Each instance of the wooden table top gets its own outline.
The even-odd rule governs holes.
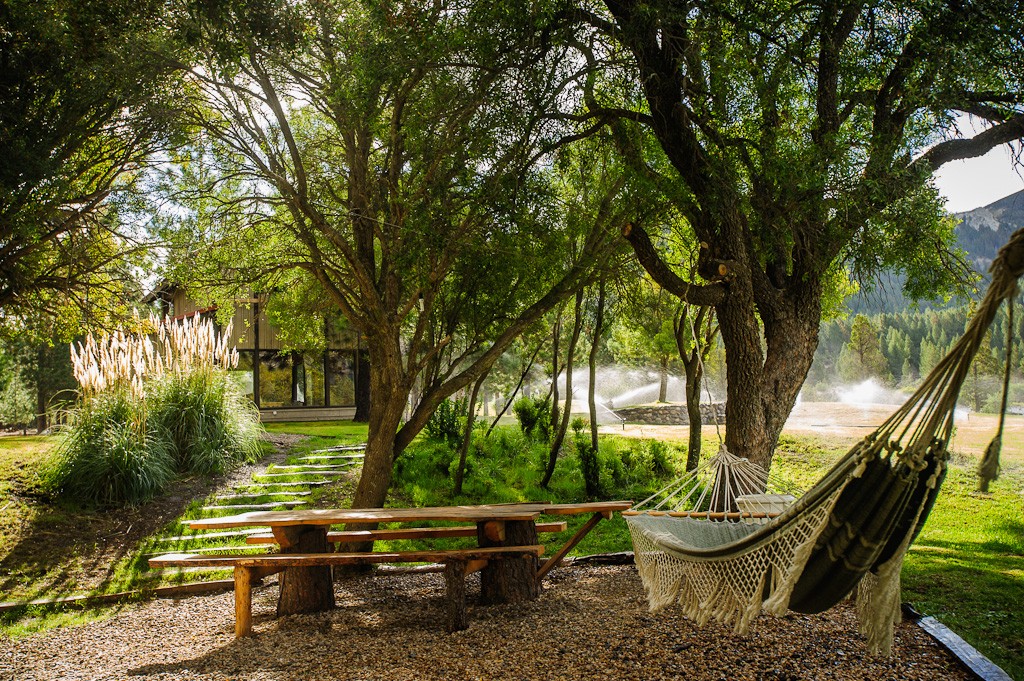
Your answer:
[[[549,504],[544,502],[511,504],[414,508],[352,509],[321,509],[278,511],[260,511],[228,516],[195,520],[189,523],[189,527],[195,529],[213,529],[252,526],[277,527],[301,525],[328,525],[356,523],[446,521],[465,522],[483,522],[491,520],[508,521],[536,521],[541,514],[568,515],[591,512],[609,512],[627,510],[633,503],[628,501],[614,501],[572,504]]]

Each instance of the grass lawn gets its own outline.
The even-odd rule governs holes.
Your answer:
[[[1018,603],[1024,588],[1024,521],[1021,517],[1024,462],[1012,454],[989,495],[974,494],[974,446],[969,454],[958,453],[931,517],[910,551],[903,572],[903,598],[925,614],[936,616],[1016,678],[1024,678],[1024,617]],[[5,548],[31,545],[43,536],[62,534],[78,539],[56,553],[9,552],[0,556],[0,601],[88,592],[105,592],[197,579],[196,575],[157,578],[146,570],[145,555],[165,550],[159,538],[183,533],[182,521],[196,516],[218,488],[196,481],[170,494],[183,497],[173,504],[163,498],[120,515],[48,505],[31,496],[35,473],[53,439],[38,437],[0,437],[0,514]],[[517,453],[509,458],[477,450],[471,457],[463,496],[451,496],[450,455],[444,447],[419,440],[399,461],[389,503],[397,506],[532,500],[577,501],[582,498],[582,479],[574,453],[559,459],[550,490],[539,488],[541,450],[519,447],[514,437],[506,445]],[[850,446],[842,438],[817,438],[803,434],[782,437],[773,472],[807,488]],[[606,497],[640,500],[658,480],[642,478],[633,469],[651,450],[642,440],[602,435],[603,477],[610,482]],[[336,423],[271,423],[267,431],[308,436],[290,450],[291,463],[317,449],[366,441],[366,424]],[[67,625],[115,612],[111,609],[43,614],[31,611],[0,621],[0,631],[15,635],[42,628]],[[573,553],[582,554],[631,550],[626,523],[619,516],[600,524]],[[313,507],[345,506],[352,497],[353,478],[313,490]],[[148,529],[132,531],[117,548],[96,540],[132,523],[131,518],[151,520]],[[681,468],[686,434],[681,430],[676,441],[659,434],[668,444],[663,452]],[[543,540],[554,545],[567,539],[586,518],[550,518],[570,521],[564,535],[546,535]],[[195,540],[193,547],[221,546],[216,539]],[[705,438],[705,455],[715,450],[714,433]],[[390,549],[414,548],[412,542],[391,542]],[[224,578],[222,573],[209,573],[201,579]],[[115,526],[110,516],[126,516]]]

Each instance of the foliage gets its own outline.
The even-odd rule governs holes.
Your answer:
[[[0,388],[0,427],[11,427],[24,429],[30,426],[35,418],[35,406],[36,402],[29,388],[18,374],[9,374]]]
[[[873,377],[884,381],[889,378],[888,367],[889,363],[882,352],[879,337],[879,330],[865,315],[856,315],[851,327],[849,343],[844,347],[839,359],[839,373],[844,380],[858,382]]]
[[[232,462],[257,460],[262,452],[259,413],[253,402],[237,388],[225,372],[207,372],[191,371],[169,375],[155,382],[147,399],[149,409],[148,422],[155,440],[165,444],[173,456],[177,471],[207,475],[223,473]]]
[[[550,438],[551,418],[552,411],[550,401],[525,396],[515,401],[513,405],[513,410],[519,421],[520,427],[525,434],[546,443]]]
[[[146,407],[128,389],[122,388],[95,395],[69,414],[53,459],[43,476],[45,486],[54,496],[102,506],[142,503],[162,491],[175,476],[175,460],[167,442],[155,436],[148,424]]]
[[[173,52],[169,3],[152,0],[118,4],[99,0],[41,0],[37,2],[6,2],[0,14],[0,61],[5,67],[0,85],[0,150],[0,238],[4,246],[0,255],[0,333],[12,335],[38,331],[42,337],[71,334],[86,315],[103,318],[124,313],[136,287],[133,269],[145,252],[142,231],[128,226],[137,221],[127,191],[150,153],[167,140],[173,124],[166,105],[174,98],[173,65],[161,52]]]
[[[451,448],[456,448],[462,439],[466,419],[468,399],[464,397],[454,399],[449,398],[442,401],[425,425],[424,430],[428,438],[446,443]]]
[[[223,472],[232,462],[254,460],[261,453],[259,416],[256,409],[225,371],[237,360],[237,353],[226,349],[230,331],[218,335],[210,320],[185,320],[179,323],[171,321],[156,323],[157,344],[144,333],[117,332],[97,339],[90,335],[72,351],[74,371],[82,386],[82,403],[69,411],[60,434],[60,444],[45,476],[47,488],[53,495],[97,505],[137,504],[160,492],[176,474],[210,474]]]
[[[598,459],[598,451],[594,448],[589,428],[590,424],[587,420],[577,416],[570,423],[573,430],[573,440],[577,454],[579,458],[585,487],[585,491],[588,498],[597,498],[601,496],[602,492],[600,477],[600,469]]]

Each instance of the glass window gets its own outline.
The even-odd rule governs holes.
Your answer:
[[[253,361],[253,351],[239,351],[238,356],[238,365],[228,373],[230,377],[236,385],[240,387],[244,394],[248,395],[251,399],[254,398]]]
[[[323,406],[325,398],[324,363],[324,357],[323,352],[305,352],[302,356],[304,365],[305,383],[305,406]]]
[[[260,408],[286,407],[292,405],[293,391],[292,381],[293,377],[291,354],[274,351],[260,351]]]
[[[349,351],[329,351],[328,356],[330,391],[330,406],[355,406],[355,378],[353,360],[353,353]]]

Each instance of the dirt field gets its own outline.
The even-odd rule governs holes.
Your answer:
[[[820,403],[803,402],[795,408],[783,432],[798,436],[813,436],[841,445],[848,446],[875,430],[899,405],[854,405],[836,402]],[[980,457],[996,432],[999,417],[993,414],[965,413],[957,416],[952,450],[965,455]],[[1004,431],[1001,460],[1005,466],[1024,466],[1024,416],[1008,415]],[[685,442],[688,436],[688,427],[627,424],[624,429],[620,426],[601,426],[602,432],[633,437],[646,437]],[[715,426],[704,426],[705,436],[715,437]]]

